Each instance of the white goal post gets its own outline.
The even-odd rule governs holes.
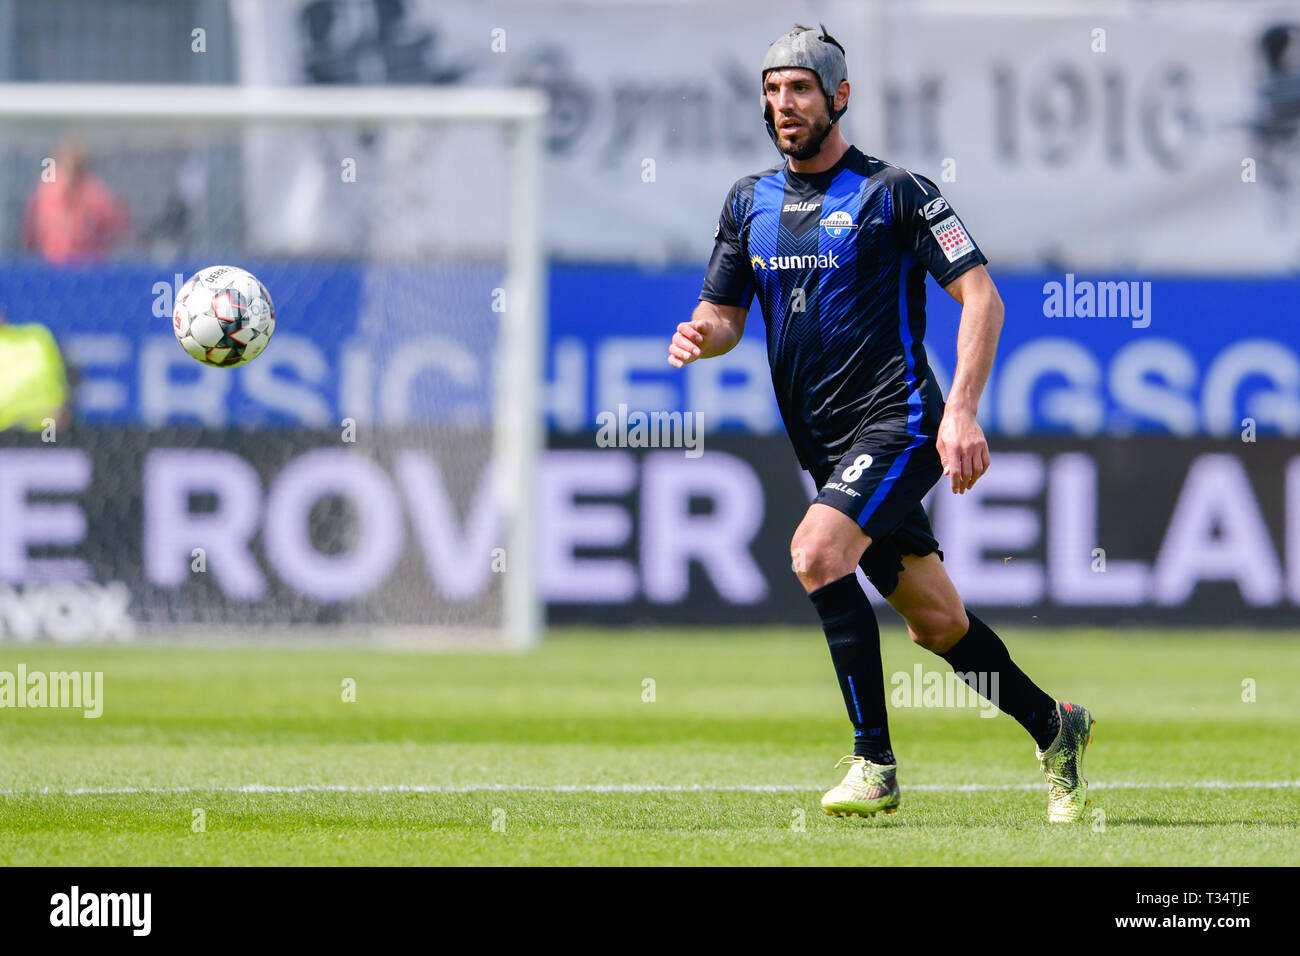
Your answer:
[[[498,501],[508,529],[502,538],[509,564],[501,579],[501,643],[522,650],[540,641],[544,616],[536,570],[536,527],[533,504],[537,465],[544,446],[541,391],[546,330],[544,253],[541,235],[544,93],[533,89],[308,86],[284,87],[165,85],[0,84],[0,129],[125,127],[226,128],[271,124],[271,128],[337,123],[360,129],[396,124],[496,124],[504,131],[506,181],[499,184],[509,228],[503,230],[504,307],[500,314],[493,384],[496,414],[492,425],[491,454]],[[463,157],[471,175],[476,161],[473,155]]]

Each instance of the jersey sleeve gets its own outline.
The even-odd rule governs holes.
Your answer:
[[[753,269],[739,231],[736,215],[737,186],[733,186],[724,203],[715,230],[715,242],[699,298],[712,303],[749,308],[755,293]]]
[[[913,252],[941,286],[945,286],[968,270],[988,261],[969,235],[955,211],[931,180],[906,171],[895,178],[892,191],[902,246]]]

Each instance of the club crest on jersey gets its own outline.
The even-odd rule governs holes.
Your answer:
[[[850,214],[842,210],[838,210],[821,219],[819,223],[830,237],[839,238],[857,227]]]

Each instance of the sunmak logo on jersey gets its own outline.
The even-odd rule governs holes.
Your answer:
[[[837,269],[839,264],[834,252],[823,254],[811,254],[800,256],[773,256],[765,259],[756,255],[751,257],[751,266],[756,270],[804,269],[819,268]]]

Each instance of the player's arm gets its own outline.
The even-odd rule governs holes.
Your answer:
[[[679,324],[669,347],[669,363],[678,369],[699,358],[711,358],[728,352],[738,343],[743,334],[748,308],[720,304],[701,300],[695,309],[690,320]]]
[[[979,401],[991,370],[1004,317],[1004,307],[996,288],[984,265],[978,265],[963,273],[943,287],[962,306],[957,345],[957,365],[937,437],[937,447],[954,492],[962,493],[970,488],[990,467],[990,455],[985,437],[976,420]]]
[[[753,271],[737,221],[737,183],[730,191],[723,205],[714,234],[714,248],[707,268],[699,302],[688,321],[679,323],[670,343],[668,362],[679,369],[693,360],[721,355],[733,349],[743,335],[745,319],[755,293]]]
[[[988,262],[966,231],[960,219],[932,181],[905,170],[897,170],[889,174],[902,244],[916,255],[939,284],[962,305],[957,368],[937,434],[936,447],[954,493],[965,493],[988,470],[990,459],[987,443],[975,419],[979,399],[990,371],[1003,317],[1002,303],[984,265]]]

